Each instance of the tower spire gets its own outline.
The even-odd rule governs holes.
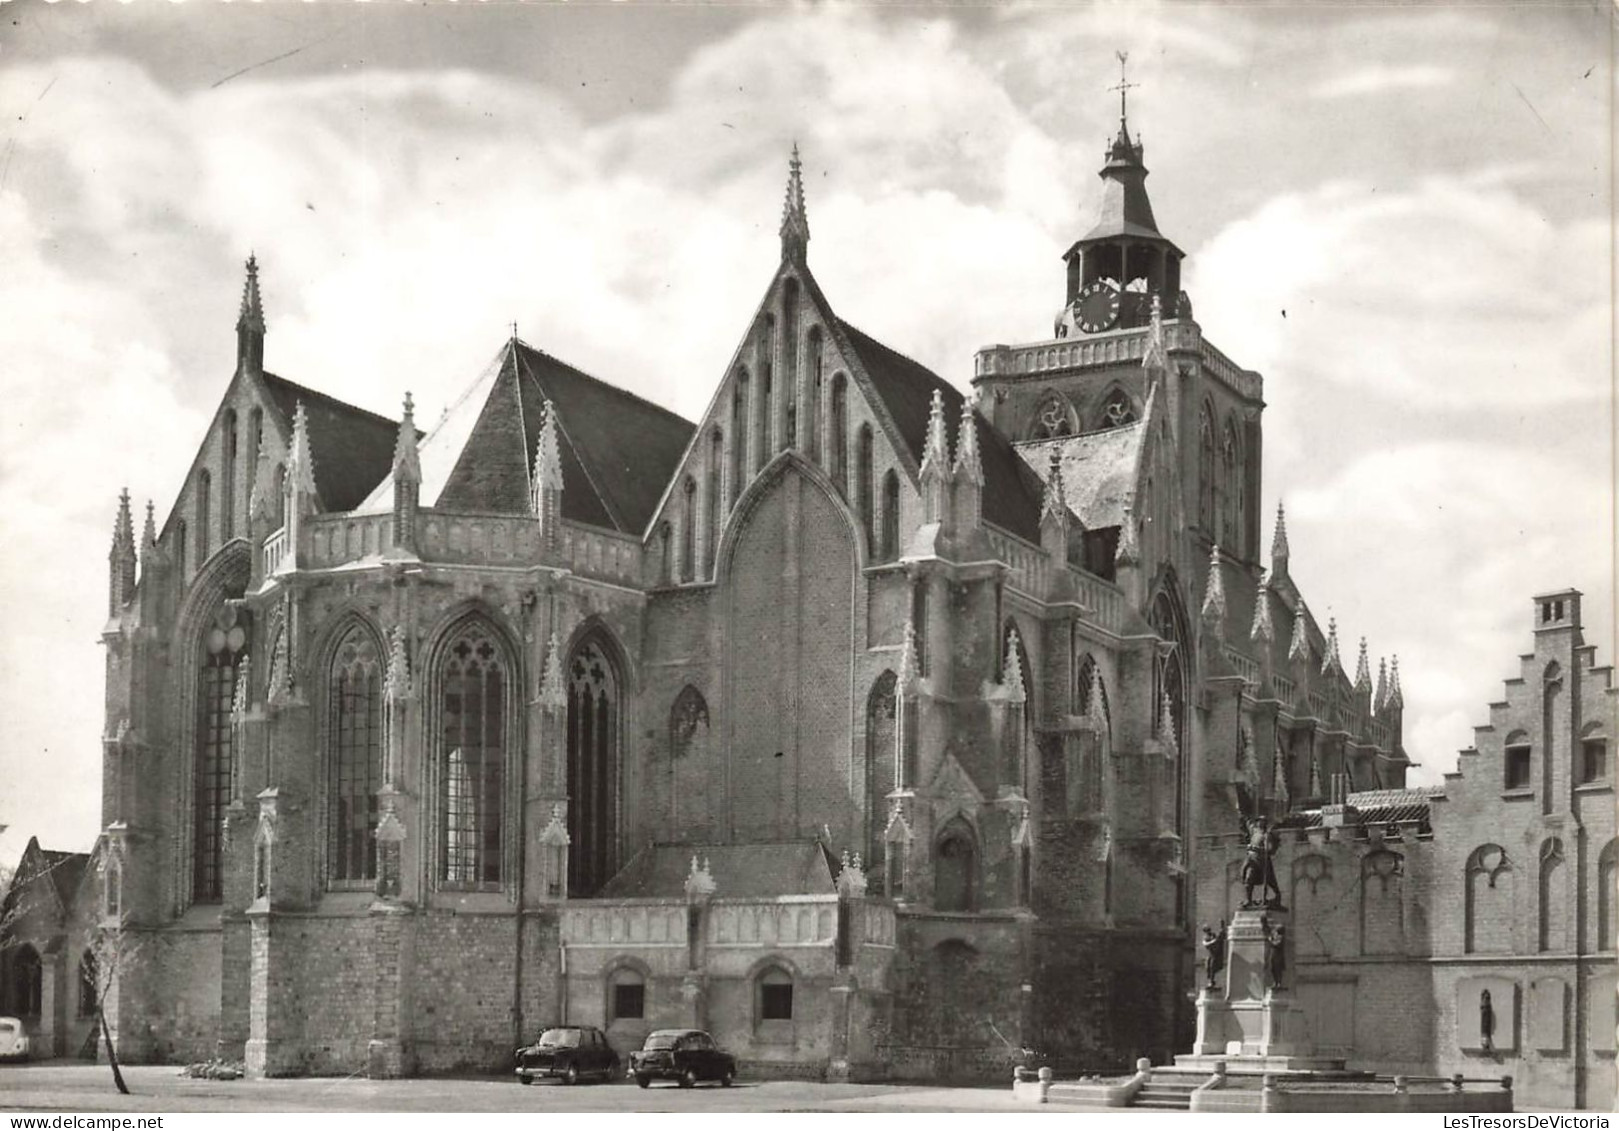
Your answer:
[[[780,230],[783,260],[800,265],[805,264],[810,234],[804,196],[801,171],[802,165],[796,140],[791,153],[782,222]]]
[[[1289,553],[1289,548],[1283,503],[1279,500],[1271,550],[1271,570],[1273,577],[1287,576]]]
[[[111,548],[109,554],[109,614],[116,614],[134,597],[137,575],[137,561],[129,494],[126,487],[120,493]]]
[[[1120,82],[1110,89],[1118,91],[1120,98],[1120,137],[1128,144],[1129,139],[1127,128],[1127,91],[1139,85],[1128,81],[1127,72],[1128,51],[1115,51],[1116,56],[1120,62],[1121,74]]]
[[[262,373],[265,326],[258,279],[258,270],[255,255],[250,254],[245,266],[246,274],[236,330],[238,339],[238,370]]]

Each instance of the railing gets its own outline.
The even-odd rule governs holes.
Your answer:
[[[357,516],[339,513],[311,516],[307,519],[310,543],[310,564],[318,568],[350,562],[381,553],[390,547],[392,540],[392,514]]]
[[[1011,586],[1037,599],[1044,599],[1049,590],[1054,565],[1044,550],[998,531],[989,530],[991,545],[998,558],[1011,569]],[[1110,631],[1119,632],[1124,624],[1126,603],[1123,593],[1112,583],[1072,567],[1065,567],[1073,579],[1080,602],[1089,610],[1096,623]]]
[[[284,526],[268,537],[264,543],[262,552],[263,574],[266,578],[273,575],[282,565],[289,551],[288,529]]]
[[[1260,664],[1243,654],[1228,646],[1224,650],[1225,656],[1234,669],[1244,680],[1247,690],[1251,693],[1257,692],[1261,673]]]
[[[707,918],[706,940],[710,946],[830,946],[835,943],[837,924],[837,896],[829,895],[772,899],[734,900],[717,899],[711,904]]]
[[[577,573],[627,582],[640,582],[641,546],[639,539],[633,536],[608,532],[564,521],[561,526],[561,545],[566,564]]]
[[[1132,328],[1081,339],[1063,339],[1017,345],[996,345],[980,350],[975,357],[975,377],[1032,375],[1143,359],[1149,338],[1147,328]],[[1165,349],[1196,351],[1208,374],[1244,397],[1259,399],[1262,394],[1262,380],[1257,373],[1241,369],[1216,348],[1206,342],[1195,322],[1175,320],[1163,324]]]
[[[1278,698],[1285,702],[1291,703],[1296,693],[1296,684],[1290,679],[1272,672],[1272,683],[1276,691]]]
[[[684,902],[669,900],[649,900],[642,902],[568,904],[563,908],[560,925],[561,941],[568,946],[614,946],[630,944],[653,946],[687,945],[687,912]]]

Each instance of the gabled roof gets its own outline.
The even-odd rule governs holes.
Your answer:
[[[329,512],[350,511],[357,507],[390,471],[399,423],[265,371],[263,383],[290,434],[297,403],[303,402],[307,419],[316,486],[322,510]]]
[[[421,505],[454,512],[528,514],[531,466],[547,400],[557,414],[563,480],[562,517],[635,535],[642,534],[668,481],[696,427],[666,409],[597,379],[523,342],[512,340],[421,443]],[[360,507],[367,512],[391,506],[391,476],[383,480]]]
[[[932,398],[935,389],[943,395],[946,420],[959,420],[965,398],[955,387],[921,364],[861,332],[840,318],[838,324],[881,398],[884,405],[914,459],[920,464],[924,451]],[[1018,458],[1009,441],[975,413],[984,480],[983,515],[988,522],[1030,541],[1039,540],[1040,482]]]
[[[31,837],[20,859],[10,887],[1,894],[0,911],[8,912],[14,906],[24,887],[43,877],[48,878],[64,912],[70,911],[90,860],[90,854],[49,850],[40,847],[36,837]]]
[[[1059,452],[1065,502],[1088,531],[1122,525],[1125,506],[1133,504],[1137,487],[1136,480],[1140,449],[1146,437],[1146,421],[1137,421],[1111,429],[1046,440],[1020,442],[1014,445],[1016,454],[1042,483],[1050,473],[1052,451]]]

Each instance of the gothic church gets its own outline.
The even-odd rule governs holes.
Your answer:
[[[248,260],[233,375],[166,520],[148,510],[138,542],[126,495],[113,528],[106,661],[101,923],[133,940],[106,1005],[126,1060],[243,1057],[254,1075],[508,1068],[512,1047],[558,1020],[600,1025],[623,1054],[653,1027],[703,1026],[746,1064],[831,1078],[996,1075],[1031,1046],[1050,1064],[1095,1067],[1184,1050],[1190,1040],[1196,838],[1234,824],[1237,811],[1276,811],[1405,782],[1398,666],[1372,677],[1363,642],[1353,676],[1293,582],[1282,515],[1261,560],[1262,380],[1207,342],[1180,281],[1183,252],[1157,228],[1141,148],[1122,120],[1104,158],[1101,216],[1066,252],[1066,289],[1050,340],[979,350],[971,397],[861,329],[817,285],[796,151],[781,226],[781,260],[700,421],[690,422],[513,337],[432,431],[374,415],[269,371],[256,262]]]

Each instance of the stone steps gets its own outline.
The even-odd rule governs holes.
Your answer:
[[[1165,1110],[1190,1110],[1191,1096],[1200,1082],[1163,1079],[1155,1075],[1153,1079],[1139,1090],[1130,1105],[1137,1108]]]

